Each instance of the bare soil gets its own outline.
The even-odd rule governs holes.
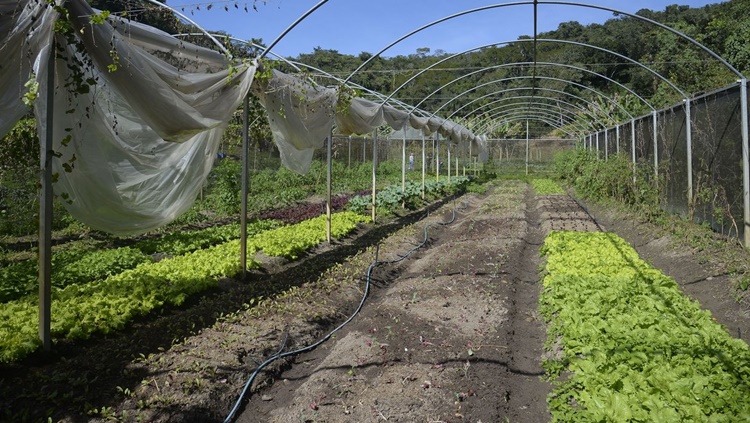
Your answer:
[[[545,325],[537,311],[541,260],[538,249],[550,230],[613,230],[635,245],[645,259],[672,276],[735,335],[746,340],[750,325],[746,306],[736,300],[723,265],[664,238],[647,225],[605,209],[591,209],[567,195],[537,196],[525,182],[495,181],[485,194],[469,194],[435,204],[429,208],[364,227],[357,233],[330,246],[322,246],[296,262],[267,260],[263,270],[250,274],[247,282],[225,279],[218,288],[182,307],[136,322],[127,332],[75,344],[59,344],[53,361],[35,356],[25,362],[0,368],[0,420],[15,421],[78,421],[218,422],[228,415],[254,368],[279,351],[294,351],[320,339],[351,316],[368,290],[362,309],[350,322],[315,349],[273,362],[259,373],[240,404],[234,422],[548,422],[546,398],[552,387],[543,377]],[[378,256],[368,284],[365,274]]]

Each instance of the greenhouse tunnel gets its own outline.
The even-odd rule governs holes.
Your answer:
[[[340,146],[340,159],[372,158],[372,220],[376,219],[375,196],[378,158],[393,153],[400,159],[403,191],[406,183],[407,151],[416,152],[423,192],[426,178],[455,177],[518,159],[526,168],[562,149],[589,149],[603,161],[622,153],[635,165],[651,165],[654,180],[665,185],[665,210],[706,222],[715,229],[750,246],[750,180],[747,78],[731,64],[692,37],[644,16],[596,4],[537,0],[492,4],[464,10],[427,23],[415,15],[411,30],[380,47],[351,72],[318,67],[274,53],[274,49],[316,16],[325,16],[328,4],[343,0],[321,0],[265,46],[255,40],[245,40],[205,30],[184,12],[154,0],[142,0],[146,6],[162,8],[187,24],[171,34],[113,13],[94,25],[88,19],[102,16],[84,0],[68,0],[53,8],[33,0],[1,3],[0,31],[4,58],[31,55],[0,69],[2,105],[0,135],[4,135],[32,108],[37,120],[41,142],[42,198],[40,205],[40,335],[45,351],[51,348],[50,327],[51,217],[53,194],[70,200],[64,205],[73,216],[94,228],[117,234],[140,234],[167,224],[189,209],[211,171],[226,124],[241,111],[242,125],[242,266],[245,270],[248,188],[251,98],[263,106],[282,165],[298,173],[307,173],[316,154],[321,154],[327,164],[328,242],[330,238],[332,145]],[[653,67],[589,40],[549,39],[537,30],[541,18],[552,8],[592,9],[655,27],[712,63],[721,82],[696,94]],[[455,21],[512,10],[523,10],[534,33],[522,38],[468,46],[394,81],[389,92],[379,92],[368,86],[371,68],[392,49]],[[710,204],[695,209],[695,183],[707,173],[724,192],[735,223],[718,222]],[[632,73],[648,75],[658,87],[658,96],[601,71],[598,63],[580,63],[580,52],[590,52],[605,63],[618,61]],[[174,89],[181,76],[171,73],[159,60],[180,62],[195,79],[191,94]],[[501,57],[491,65],[467,66],[474,54],[498,52],[501,47],[513,48],[514,57]],[[16,97],[33,77],[39,93],[28,105]],[[53,34],[54,23],[66,13],[74,32]],[[118,75],[127,62],[144,71],[128,77]],[[83,147],[95,137],[115,140],[96,149]],[[65,82],[71,78],[86,82],[72,88]],[[69,63],[81,64],[85,70],[77,73]],[[74,100],[85,108],[68,110]],[[100,178],[90,185],[90,174]],[[436,168],[428,169],[428,156]]]

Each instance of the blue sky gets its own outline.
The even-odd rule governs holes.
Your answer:
[[[402,36],[426,24],[453,14],[479,7],[504,3],[500,1],[476,0],[329,0],[297,26],[277,44],[273,51],[284,56],[296,56],[301,53],[307,53],[318,47],[356,55],[364,51],[374,54]],[[439,49],[453,53],[484,45],[517,39],[520,35],[533,35],[533,5],[514,5],[465,15],[429,28],[403,41],[385,52],[385,56],[406,55],[415,53],[417,48],[428,47],[433,52]],[[299,17],[317,4],[320,0],[257,0],[253,9],[253,0],[206,1],[202,0],[167,0],[167,4],[177,9],[208,30],[223,30],[241,39],[260,38],[268,45]],[[560,23],[574,20],[584,24],[601,23],[613,17],[612,13],[584,7],[539,4],[539,31],[555,30]],[[600,0],[584,2],[633,13],[641,9],[663,10],[668,4],[680,4],[698,7],[718,1],[635,0],[625,1]]]

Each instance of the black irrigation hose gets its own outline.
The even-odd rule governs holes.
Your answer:
[[[381,264],[393,264],[404,260],[428,242],[428,229],[430,226],[439,225],[443,226],[451,224],[456,220],[456,208],[454,199],[454,206],[451,219],[447,222],[430,223],[425,226],[424,231],[425,236],[423,241],[400,258],[392,261],[378,261],[380,244],[376,245],[375,259],[369,266],[366,273],[366,279],[364,292],[360,302],[353,314],[342,323],[322,338],[310,345],[291,351],[285,352],[281,352],[286,344],[286,339],[279,351],[259,365],[250,376],[233,408],[225,419],[223,423],[230,423],[233,419],[241,404],[247,392],[250,388],[254,380],[261,370],[273,362],[279,359],[311,351],[324,342],[328,340],[331,336],[353,320],[361,310],[368,296],[371,282],[371,275],[374,268]],[[464,203],[462,209],[468,208]]]

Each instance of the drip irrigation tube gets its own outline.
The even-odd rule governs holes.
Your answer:
[[[279,351],[261,363],[257,367],[250,376],[234,406],[223,422],[228,423],[232,422],[254,380],[261,370],[276,360],[295,355],[311,351],[329,339],[335,333],[352,321],[356,317],[363,307],[368,295],[371,282],[371,274],[375,267],[384,264],[394,264],[404,260],[416,251],[428,243],[428,230],[431,226],[435,226],[439,225],[444,226],[451,224],[456,220],[456,208],[454,199],[454,205],[451,219],[447,222],[428,223],[424,229],[424,240],[399,258],[395,260],[387,261],[378,261],[380,244],[376,244],[375,258],[368,268],[366,274],[365,289],[361,300],[353,314],[338,326],[313,344],[292,351],[282,352],[285,342]],[[465,202],[461,209],[467,208]],[[429,210],[428,213],[426,217],[429,217]]]

